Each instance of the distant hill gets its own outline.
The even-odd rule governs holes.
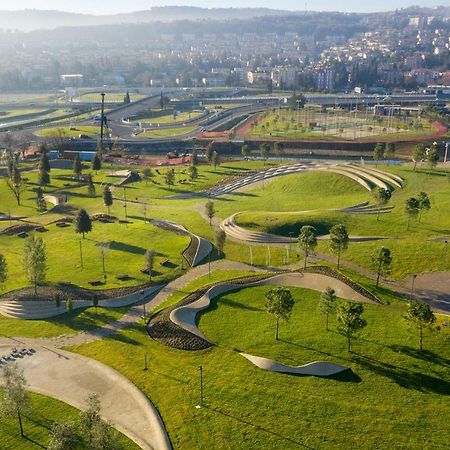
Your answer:
[[[154,7],[149,10],[113,15],[95,15],[71,13],[61,11],[45,10],[34,10],[10,11],[0,10],[0,29],[9,30],[31,31],[42,29],[52,29],[60,27],[73,27],[138,23],[146,23],[156,21],[161,21],[165,22],[181,20],[202,20],[206,19],[217,20],[246,19],[265,16],[279,16],[297,14],[302,14],[302,12],[296,13],[289,11],[261,8],[216,8],[210,9],[195,7],[170,6],[166,7]]]

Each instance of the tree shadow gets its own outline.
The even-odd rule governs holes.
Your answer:
[[[139,255],[144,255],[147,249],[122,242],[112,241],[110,243],[110,249],[115,250],[126,252]]]
[[[259,312],[264,310],[259,308],[258,308],[240,303],[232,300],[228,298],[220,298],[220,303],[237,309],[252,311]],[[219,301],[216,301],[214,298],[211,302],[211,305],[209,309],[208,307],[208,311],[216,310],[219,306]]]
[[[390,378],[394,382],[403,387],[409,389],[413,389],[425,393],[433,393],[443,395],[450,395],[450,382],[441,378],[434,377],[407,369],[379,361],[361,354],[353,353],[353,360],[363,368],[384,377]]]
[[[309,449],[313,450],[313,447],[308,446],[300,441],[297,441],[287,436],[284,436],[278,433],[241,418],[235,416],[227,412],[222,411],[219,409],[209,405],[202,405],[207,409],[223,416],[236,420],[242,424],[250,426],[256,429],[267,433],[277,437],[292,444],[294,444],[303,448]]]
[[[393,345],[388,347],[397,352],[402,353],[413,358],[419,359],[427,362],[431,362],[445,367],[450,367],[450,360],[446,358],[442,357],[431,351],[427,350],[423,350],[421,351],[415,348],[409,346],[399,345]]]
[[[24,434],[23,438],[37,446],[42,448],[44,449],[48,448],[47,447],[43,445],[36,441]]]

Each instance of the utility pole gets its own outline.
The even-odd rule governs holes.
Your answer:
[[[199,385],[200,390],[199,395],[200,393],[200,401],[198,405],[195,407],[200,408],[203,406],[203,368],[204,367],[200,366],[198,368],[200,375],[200,387]]]

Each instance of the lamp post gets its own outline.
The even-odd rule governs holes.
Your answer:
[[[291,247],[292,243],[292,238],[294,234],[291,230],[288,234],[290,239],[289,244],[288,262],[289,265],[290,262]]]
[[[203,368],[202,366],[198,366],[200,377],[199,382],[200,380],[199,389],[199,404],[196,405],[196,408],[200,409],[203,405]]]
[[[147,355],[145,352],[144,357],[144,366],[143,371],[147,371],[148,370],[147,361]]]
[[[143,306],[143,316],[145,320],[146,314],[146,305],[144,301]],[[145,294],[144,290],[141,290],[140,292],[142,300],[144,299],[144,294]]]

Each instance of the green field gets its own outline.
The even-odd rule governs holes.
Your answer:
[[[375,116],[371,113],[357,112],[346,112],[340,109],[321,112],[314,108],[307,108],[296,111],[288,109],[275,110],[260,115],[247,134],[249,137],[315,140],[341,140],[345,141],[381,139],[393,139],[397,138],[410,139],[419,136],[433,135],[437,130],[428,119],[417,119],[412,117],[396,116],[390,118],[380,115]]]
[[[153,139],[165,138],[167,137],[182,136],[193,132],[197,127],[195,126],[183,126],[181,127],[172,127],[168,128],[152,129],[141,133],[137,136]]]
[[[83,94],[77,98],[80,102],[84,102],[101,103],[101,97],[100,92],[96,93],[89,93]],[[124,97],[127,92],[119,93],[109,93],[107,92],[105,96],[105,103],[123,103]],[[131,102],[139,100],[147,96],[143,94],[130,93]]]
[[[100,360],[120,371],[148,394],[161,413],[175,448],[255,448],[293,448],[305,446],[309,448],[419,448],[426,440],[428,448],[445,448],[450,436],[446,425],[450,412],[446,397],[450,392],[450,380],[448,374],[448,336],[439,331],[427,334],[425,340],[426,351],[422,354],[416,351],[417,335],[408,329],[402,320],[405,304],[381,289],[378,293],[389,306],[366,306],[365,317],[369,324],[354,344],[354,353],[347,353],[345,339],[336,333],[333,319],[330,332],[325,332],[324,317],[317,313],[318,292],[301,289],[292,289],[296,302],[290,322],[281,324],[280,342],[274,341],[274,320],[264,310],[265,287],[246,289],[225,295],[214,301],[209,311],[203,313],[199,321],[201,331],[218,345],[213,349],[197,352],[185,352],[167,348],[151,340],[141,330],[124,330],[120,340],[111,339],[78,347],[74,351]],[[287,364],[299,365],[316,360],[333,361],[351,368],[354,375],[334,380],[269,373],[255,367],[237,353],[237,349],[257,355],[276,359]],[[198,368],[203,365],[205,406],[198,411],[193,407],[198,401]],[[141,360],[144,353],[151,355],[149,370],[145,372],[128,362]],[[123,344],[125,338],[134,340],[138,345]],[[421,427],[415,426],[420,418]]]
[[[64,138],[76,138],[80,135],[86,135],[92,138],[96,137],[100,135],[100,125],[89,125],[85,126],[79,126],[67,127],[69,126],[57,127],[62,131]],[[50,128],[45,128],[36,132],[36,135],[42,137],[51,137],[55,135],[56,131],[55,126]],[[104,131],[107,132],[107,130]]]
[[[148,123],[155,124],[173,124],[182,123],[189,120],[195,119],[202,115],[203,111],[192,110],[194,111],[184,111],[174,117],[173,112],[163,115],[159,115],[153,116],[152,114],[148,114],[141,117],[139,119],[145,127]]]
[[[30,410],[25,413],[23,419],[23,423],[25,438],[21,437],[16,419],[2,419],[0,423],[0,447],[5,450],[34,450],[40,447],[45,448],[49,444],[51,427],[57,422],[65,422],[76,420],[79,412],[78,410],[60,401],[38,394],[30,393]],[[136,444],[120,433],[118,435],[118,442],[124,448],[132,450],[140,448]],[[87,449],[88,447],[80,438],[76,449]]]

